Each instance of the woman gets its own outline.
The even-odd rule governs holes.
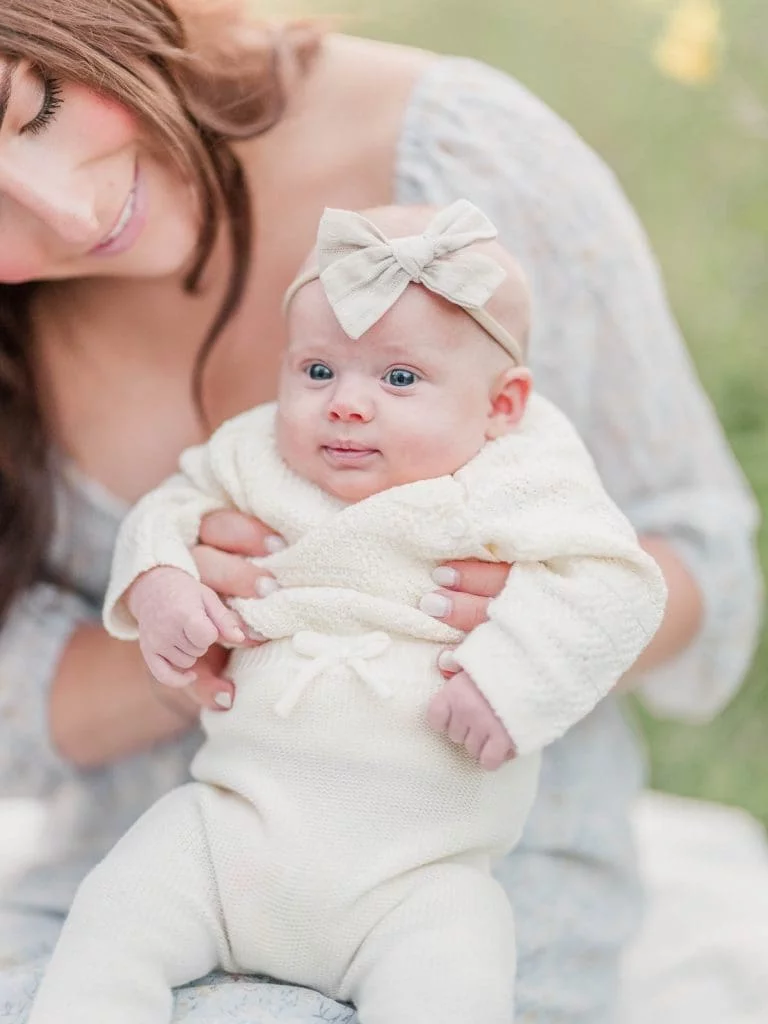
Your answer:
[[[189,0],[5,0],[0,18],[0,591],[0,795],[46,796],[54,814],[45,863],[16,884],[0,909],[0,1006],[20,1023],[33,990],[34,960],[49,950],[78,879],[148,804],[182,779],[197,742],[197,704],[225,709],[234,698],[218,651],[191,693],[172,693],[151,684],[135,647],[108,639],[97,621],[115,532],[125,508],[172,470],[179,452],[224,419],[273,395],[282,335],[280,300],[312,238],[323,206],[364,207],[393,202],[442,204],[464,195],[488,213],[530,273],[537,311],[531,356],[539,387],[571,416],[591,447],[609,489],[629,515],[665,573],[671,595],[664,625],[638,665],[637,681],[660,710],[692,718],[713,714],[733,692],[752,651],[758,600],[753,504],[686,358],[642,234],[610,174],[566,126],[509,78],[473,62],[341,37],[318,38],[307,25],[268,31],[240,7]],[[519,919],[518,1019],[543,1024],[609,1024],[613,1019],[619,953],[634,926],[638,906],[627,814],[642,773],[636,744],[613,698],[546,753],[541,792],[523,844],[499,870]],[[178,1017],[197,1021],[348,1020],[351,1012],[309,993],[244,979],[216,978],[179,995]],[[257,524],[232,514],[210,517],[196,555],[204,581],[227,596],[270,586],[242,557],[280,542]],[[465,630],[483,619],[508,570],[466,563],[441,574],[425,608]]]

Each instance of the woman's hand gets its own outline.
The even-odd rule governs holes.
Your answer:
[[[186,686],[178,688],[170,688],[150,677],[154,695],[164,706],[172,710],[184,721],[191,725],[197,721],[201,710],[220,711],[227,711],[234,705],[234,685],[223,675],[230,651],[214,644],[195,664],[196,681]]]
[[[222,510],[211,513],[203,520],[200,531],[200,542],[192,551],[202,582],[223,597],[263,597],[277,589],[278,585],[269,572],[256,567],[246,559],[275,553],[286,546],[282,538],[256,519],[234,510]]]
[[[487,619],[490,600],[498,596],[505,584],[511,567],[508,563],[492,563],[475,560],[458,560],[445,563],[434,571],[433,578],[439,589],[425,595],[419,606],[422,611],[467,634]],[[451,656],[450,648],[441,653],[438,663],[442,673],[447,679],[460,671],[460,667]]]
[[[253,565],[248,559],[273,553],[285,547],[285,542],[259,521],[236,511],[223,510],[212,513],[203,520],[200,531],[200,542],[192,552],[203,583],[223,597],[265,597],[279,586],[270,573]],[[158,699],[192,721],[197,717],[201,708],[223,712],[234,706],[235,690],[232,682],[223,675],[229,652],[215,645],[195,664],[196,682],[174,692],[156,685]],[[250,644],[257,644],[262,641],[257,637],[250,637]]]

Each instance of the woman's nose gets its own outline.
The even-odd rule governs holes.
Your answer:
[[[0,194],[43,224],[66,244],[79,247],[97,245],[99,240],[99,223],[92,200],[78,193],[75,183],[46,168],[5,169],[0,164]]]

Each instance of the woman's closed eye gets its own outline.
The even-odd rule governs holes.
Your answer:
[[[22,133],[34,135],[42,132],[54,121],[57,113],[63,103],[63,89],[61,81],[51,76],[42,76],[41,80],[43,93],[41,105],[36,115],[23,126]]]

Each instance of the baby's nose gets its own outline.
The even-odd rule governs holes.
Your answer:
[[[344,422],[367,422],[371,420],[373,415],[372,403],[362,390],[355,389],[348,386],[338,388],[331,399],[329,406],[329,415],[332,420]]]
[[[367,422],[372,417],[359,405],[353,405],[348,403],[338,402],[334,402],[330,409],[330,416],[332,420],[347,422]]]

